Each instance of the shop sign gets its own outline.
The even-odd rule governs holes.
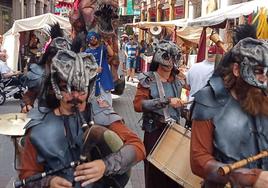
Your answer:
[[[165,15],[168,19],[169,18],[170,10],[168,9],[163,10],[165,11]]]
[[[140,9],[141,7],[141,0],[134,0],[134,15],[135,13],[135,9]]]
[[[178,17],[184,17],[184,6],[179,6],[175,7],[175,16]]]
[[[127,15],[133,15],[134,11],[133,13],[133,4],[132,0],[127,0]]]
[[[139,16],[141,14],[141,10],[139,9],[134,9],[134,15]]]
[[[149,9],[150,18],[151,17],[156,17],[156,8],[153,8]]]

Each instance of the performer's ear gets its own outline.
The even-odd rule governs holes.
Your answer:
[[[233,73],[236,77],[240,76],[240,67],[238,63],[234,63],[233,68]]]

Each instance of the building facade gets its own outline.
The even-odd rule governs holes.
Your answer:
[[[184,18],[188,18],[193,19],[198,17],[203,16],[216,10],[222,7],[227,7],[225,6],[246,2],[252,0],[141,0],[141,11],[140,15],[141,21],[164,21]]]
[[[190,4],[196,3],[195,1],[187,0],[143,0],[141,4],[141,20],[144,21],[165,21],[169,20],[180,19],[188,16],[188,11],[184,8],[189,6],[187,5]]]
[[[11,27],[12,19],[12,2],[8,0],[2,0],[0,3],[0,34],[1,34],[5,32]]]
[[[0,3],[0,34],[4,33],[10,29],[15,19],[16,20],[25,18],[39,15],[50,12],[54,14],[55,8],[55,4],[57,0],[1,0]]]

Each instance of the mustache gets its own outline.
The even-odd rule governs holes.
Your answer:
[[[71,100],[67,101],[68,104],[72,104],[77,105],[82,103],[83,101],[79,99],[75,98],[74,98]]]

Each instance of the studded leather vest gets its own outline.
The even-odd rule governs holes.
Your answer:
[[[195,99],[195,104],[192,118],[195,120],[212,120],[214,127],[214,157],[219,161],[225,163],[232,163],[245,158],[255,155],[261,151],[268,149],[268,117],[261,115],[255,116],[250,115],[243,110],[240,105],[230,94],[224,87],[222,79],[219,77],[213,76],[209,81],[209,85],[198,92],[194,95]],[[246,168],[259,168],[268,170],[268,159],[265,158],[251,163]]]

